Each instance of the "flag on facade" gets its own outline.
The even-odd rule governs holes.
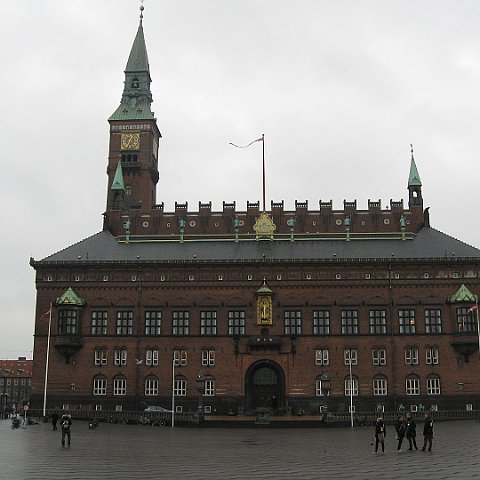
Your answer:
[[[259,142],[263,142],[263,136],[259,138],[254,140],[247,145],[243,146],[240,146],[235,144],[231,142],[229,142],[229,144],[237,148],[246,148],[253,144],[254,143]]]
[[[466,314],[472,313],[478,309],[478,304],[475,304],[471,306],[469,310],[467,310]]]

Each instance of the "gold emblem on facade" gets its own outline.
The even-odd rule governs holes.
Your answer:
[[[276,225],[274,224],[273,220],[268,213],[262,212],[258,218],[257,218],[253,228],[256,233],[256,239],[264,238],[268,238],[273,240],[273,234],[276,229]]]
[[[265,280],[263,284],[257,291],[257,325],[273,325],[273,312],[272,303],[273,291],[266,285]]]

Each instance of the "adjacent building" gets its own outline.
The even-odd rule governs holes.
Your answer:
[[[348,411],[352,399],[355,411],[437,408],[442,409],[480,409],[479,342],[476,305],[480,284],[480,250],[435,229],[424,206],[422,184],[413,155],[406,162],[405,174],[407,201],[391,201],[385,208],[380,201],[368,201],[368,209],[358,209],[356,200],[346,202],[337,210],[329,200],[313,206],[297,201],[293,210],[285,209],[283,201],[266,204],[247,202],[246,210],[224,201],[222,211],[212,211],[211,203],[200,203],[192,209],[187,203],[176,203],[174,211],[166,211],[157,196],[160,131],[152,110],[151,78],[141,15],[140,24],[125,69],[125,82],[121,102],[109,119],[108,186],[102,231],[42,260],[30,259],[36,274],[37,295],[32,404],[42,406],[49,321],[40,318],[51,309],[51,324],[47,408],[61,407],[112,410],[142,409],[147,405],[170,407],[173,393],[176,411],[196,410],[200,388],[205,413],[243,413],[266,407],[280,414],[293,412]]]
[[[23,406],[28,403],[30,399],[32,380],[32,360],[27,360],[26,357],[18,357],[18,360],[0,360],[0,369],[1,373],[0,384],[0,412],[3,413],[12,411],[21,410]]]

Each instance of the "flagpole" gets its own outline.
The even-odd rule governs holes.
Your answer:
[[[265,185],[265,147],[264,134],[262,134],[262,159],[263,179],[263,212],[267,211],[266,210],[265,191],[266,190]]]
[[[46,409],[47,389],[48,379],[49,359],[50,343],[51,331],[52,309],[52,304],[50,304],[49,317],[48,329],[47,344],[46,357],[45,376],[44,389],[43,412],[43,417],[46,417]]]
[[[478,307],[478,296],[476,296],[476,310],[477,328],[477,332],[479,347],[479,358],[480,356],[480,323]]]

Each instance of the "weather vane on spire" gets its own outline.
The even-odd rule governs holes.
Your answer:
[[[414,156],[414,149],[413,144],[410,144],[411,150],[411,157],[413,160]]]
[[[144,0],[140,0],[140,5],[141,3],[140,8],[140,25],[142,25],[142,21],[143,17],[144,5],[143,7]]]

